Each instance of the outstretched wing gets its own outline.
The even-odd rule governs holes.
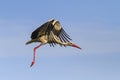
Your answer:
[[[62,42],[70,42],[70,40],[72,40],[69,35],[65,32],[61,25],[59,21],[57,21],[54,23],[55,22],[52,23],[53,29],[51,29],[51,30],[55,36],[57,36],[60,40]],[[50,43],[49,41],[50,47],[51,45],[54,46],[56,42],[55,42],[53,38],[52,40],[53,36],[51,35],[49,35],[50,39]]]
[[[48,36],[48,40],[51,47],[51,44],[53,47],[56,43],[56,41],[54,39],[53,35],[50,35],[51,32],[60,39],[61,42],[70,42],[70,40],[72,40],[69,35],[65,32],[60,23],[60,22],[53,19],[54,20],[49,21],[45,23],[39,27],[34,31],[33,31],[31,35],[31,39],[35,39],[41,37],[43,35],[47,35]]]
[[[36,30],[32,32],[31,37],[31,39],[35,39],[41,37],[43,35],[49,34],[53,27],[51,23],[53,22],[51,21],[52,22],[47,22],[42,25],[36,29]]]
[[[54,34],[55,35],[62,41],[60,42],[69,42],[69,40],[72,40],[70,37],[61,26],[60,22],[59,21],[55,21],[57,22],[55,23],[52,31]]]

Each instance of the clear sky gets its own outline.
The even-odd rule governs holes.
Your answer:
[[[58,0],[18,0],[0,0],[0,80],[120,80],[120,0]],[[33,52],[33,48],[40,43],[36,43],[26,46],[25,44],[30,38],[31,32],[43,23],[47,21],[52,18],[54,18],[60,21],[62,25],[66,32],[70,35],[73,40],[72,42],[76,43],[84,49],[82,51],[75,48],[68,47],[64,48],[57,46],[53,48],[48,45],[43,46],[37,50],[37,58],[36,63],[31,69],[30,66],[32,59]]]

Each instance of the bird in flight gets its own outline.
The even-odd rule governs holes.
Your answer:
[[[31,40],[26,43],[26,45],[34,42],[40,42],[40,44],[34,48],[33,59],[33,60],[30,66],[32,67],[34,65],[36,57],[36,49],[43,45],[47,44],[48,42],[49,44],[49,45],[54,47],[57,43],[58,44],[61,46],[66,46],[64,47],[69,46],[74,47],[79,49],[83,49],[82,48],[71,42],[69,41],[72,40],[69,35],[65,32],[61,25],[59,21],[54,19],[50,19],[50,20],[46,22],[39,27],[34,31],[32,32],[31,36]]]

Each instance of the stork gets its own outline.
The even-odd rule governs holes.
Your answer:
[[[59,21],[54,19],[52,19],[48,21],[43,24],[34,31],[32,32],[31,36],[31,40],[26,43],[26,45],[34,42],[40,42],[40,45],[39,45],[34,48],[33,59],[33,60],[30,66],[32,67],[34,65],[35,61],[36,57],[35,59],[36,55],[36,49],[43,45],[47,44],[47,43],[51,44],[49,45],[54,47],[57,43],[58,44],[61,46],[71,46],[76,48],[81,49],[80,47],[75,44],[74,44],[71,42],[69,41],[72,40],[69,35],[65,32],[61,25]]]

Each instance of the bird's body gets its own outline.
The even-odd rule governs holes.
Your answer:
[[[52,19],[50,20],[39,27],[34,31],[32,32],[31,36],[31,40],[26,43],[27,44],[29,44],[34,42],[38,42],[42,43],[38,46],[34,48],[34,54],[33,61],[31,65],[32,66],[35,62],[35,54],[37,53],[35,53],[37,48],[38,48],[43,45],[49,43],[51,47],[52,45],[53,47],[57,44],[59,44],[61,46],[70,46],[75,47],[81,49],[80,47],[70,42],[71,39],[69,35],[65,32],[60,23],[60,22],[54,19]]]

